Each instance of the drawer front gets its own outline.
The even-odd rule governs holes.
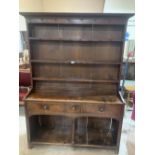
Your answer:
[[[82,105],[79,103],[68,103],[67,105],[66,103],[65,112],[70,113],[81,113],[82,111]]]
[[[124,107],[123,105],[107,104],[97,104],[93,103],[95,104],[85,104],[84,107],[84,112],[95,115],[95,114],[100,115],[104,117],[109,117],[120,118],[122,116]]]
[[[27,109],[29,114],[49,114],[56,113],[60,113],[64,112],[64,106],[63,104],[53,103],[38,103],[34,102],[36,103],[27,103]]]

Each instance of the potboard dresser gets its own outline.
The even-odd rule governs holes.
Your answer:
[[[72,14],[68,13],[20,13],[25,17],[27,22],[28,38],[30,57],[32,84],[32,88],[25,100],[25,105],[27,129],[27,134],[29,147],[39,144],[68,145],[73,146],[103,148],[119,150],[121,132],[124,109],[124,104],[119,91],[121,66],[122,62],[124,42],[124,38],[126,29],[126,25],[128,18],[132,16],[131,14],[89,14],[76,13]]]

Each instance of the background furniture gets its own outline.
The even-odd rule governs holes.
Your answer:
[[[27,94],[28,94],[30,86],[31,86],[31,80],[30,76],[31,78],[30,70],[28,69],[23,69],[21,70],[20,68],[19,73],[19,104],[22,105],[25,103],[23,101]]]
[[[39,144],[56,144],[76,146],[87,147],[108,148],[118,150],[119,148],[124,108],[123,100],[118,91],[120,82],[124,40],[124,32],[125,34],[127,19],[132,15],[126,14],[86,14],[52,13],[21,13],[26,17],[27,23],[31,65],[32,87],[33,87],[29,94],[25,99],[26,117],[28,136],[28,141],[29,147]]]
[[[123,86],[123,82],[121,79],[121,82],[120,87],[122,87],[123,93],[122,92],[123,96],[123,97],[126,103],[126,110],[133,110],[133,101],[134,95],[133,95],[135,92],[135,81],[131,80],[126,80],[125,79],[124,84]]]

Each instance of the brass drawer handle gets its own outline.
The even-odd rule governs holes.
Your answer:
[[[105,107],[104,106],[100,106],[99,109],[100,112],[104,112],[105,111]]]
[[[45,104],[44,106],[43,104],[43,109],[46,110],[50,109],[49,108],[49,106]]]

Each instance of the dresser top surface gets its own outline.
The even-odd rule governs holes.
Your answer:
[[[122,104],[122,102],[118,96],[116,95],[105,95],[83,96],[85,97],[79,96],[68,96],[54,95],[43,93],[35,92],[31,92],[28,96],[26,100],[29,101],[29,100],[32,101],[53,101],[60,102],[58,101],[66,102],[70,101],[71,102],[78,102],[83,103],[81,102],[87,103],[85,102],[90,103],[104,103],[108,104],[106,103],[113,104]]]

